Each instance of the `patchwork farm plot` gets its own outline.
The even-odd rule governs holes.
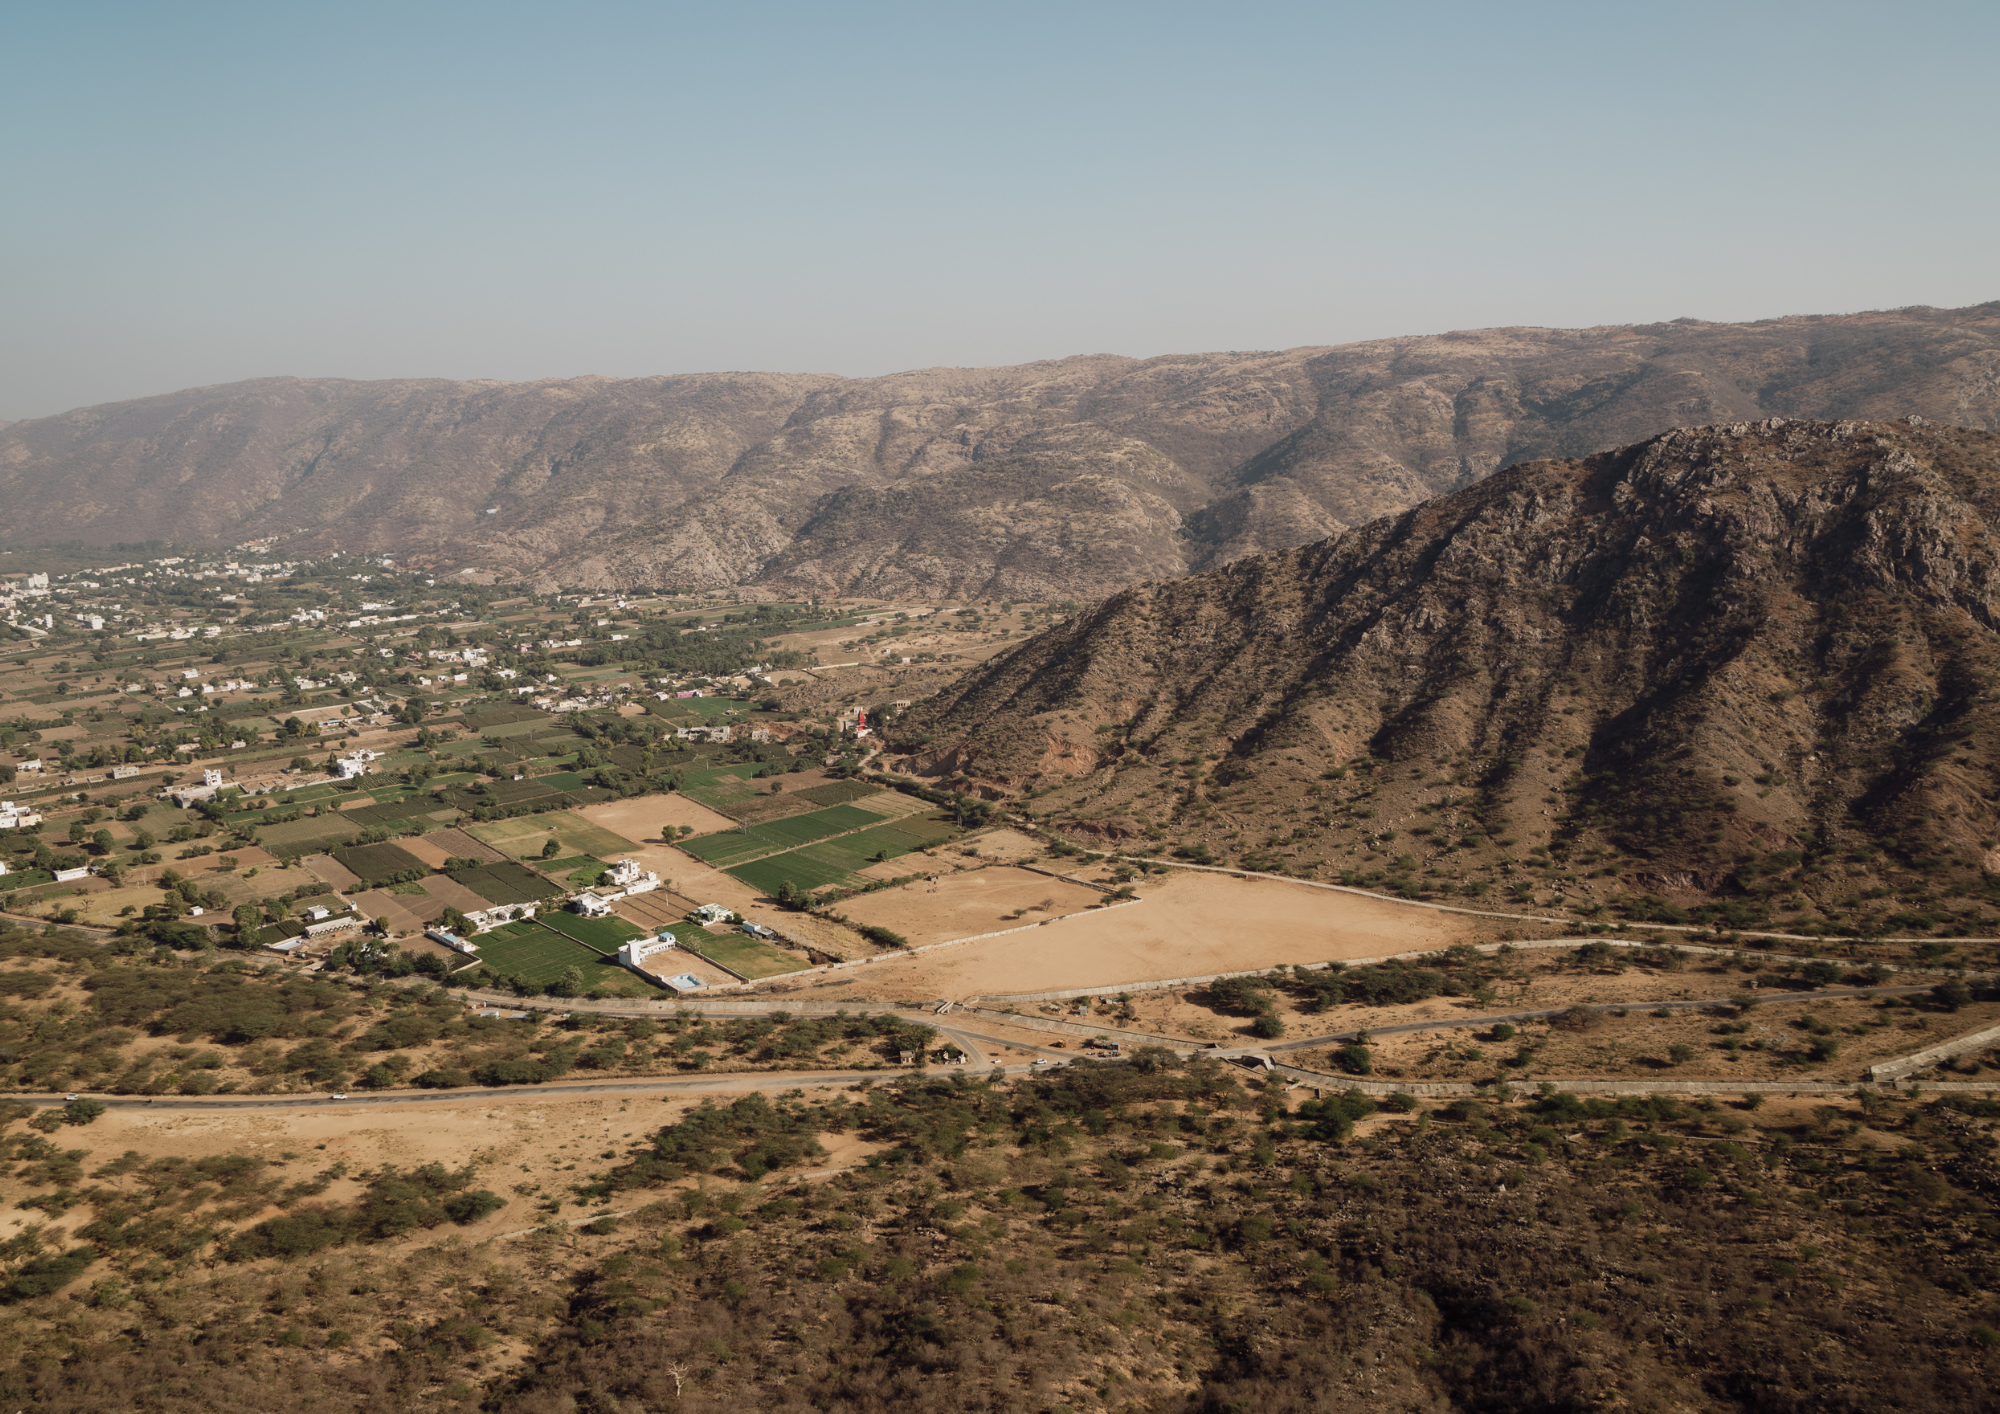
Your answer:
[[[683,774],[680,791],[701,804],[725,814],[732,814],[731,805],[753,799],[758,794],[752,780],[760,766],[749,763],[725,767],[694,770]]]
[[[657,988],[602,954],[536,922],[530,921],[507,925],[475,939],[481,962],[498,975],[513,977],[531,985],[546,987],[572,966],[583,974],[585,991],[595,990],[622,996],[657,996]]]
[[[676,925],[672,930],[680,945],[742,977],[752,980],[804,970],[811,965],[795,956],[760,940],[741,934],[719,934],[689,925]]]
[[[559,895],[563,889],[536,872],[518,863],[510,861],[473,868],[461,868],[450,872],[450,878],[495,905],[510,905],[537,901]]]
[[[882,816],[849,803],[740,829],[683,841],[680,848],[704,862],[721,868],[883,823]]]
[[[594,885],[607,867],[605,862],[590,856],[575,856],[541,863],[539,867],[544,874],[554,878],[565,880],[571,889],[585,889]]]
[[[828,886],[857,889],[866,882],[848,869],[806,856],[806,851],[794,851],[733,867],[724,871],[772,897],[778,897],[787,883],[796,892],[806,892]]]
[[[552,911],[537,916],[535,921],[603,955],[614,954],[623,943],[645,935],[644,930],[617,916],[588,918],[569,912]]]
[[[333,852],[334,859],[347,869],[366,887],[377,887],[421,878],[430,872],[428,866],[415,856],[394,844],[382,843],[342,848]]]
[[[257,829],[257,842],[276,857],[295,856],[324,852],[353,840],[366,828],[364,822],[335,814],[300,819]]]
[[[828,887],[859,888],[869,882],[858,872],[873,863],[892,859],[948,841],[958,833],[956,825],[936,812],[887,821],[874,814],[872,826],[821,837],[791,849],[756,858],[741,850],[733,856],[748,862],[730,864],[727,856],[709,861],[769,896],[777,896],[787,883],[797,893]],[[871,815],[856,805],[844,805],[752,828],[747,836],[769,835],[804,822],[838,816],[842,819]],[[881,805],[901,806],[905,800],[882,793]],[[706,837],[721,842],[747,837],[731,834]]]
[[[567,811],[554,811],[544,814],[464,826],[467,832],[515,859],[540,858],[546,842],[553,837],[558,843],[560,857],[584,856],[609,858],[633,852],[637,847],[627,839]]]
[[[871,863],[891,859],[945,842],[958,833],[954,824],[943,817],[907,819],[815,844],[801,852],[830,863],[857,870]]]

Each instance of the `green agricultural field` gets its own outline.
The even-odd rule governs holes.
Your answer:
[[[267,827],[257,826],[258,843],[272,854],[278,856],[300,856],[328,851],[353,839],[365,827],[360,821],[344,821],[337,815],[325,815]]]
[[[483,733],[495,734],[495,728],[545,726],[552,720],[549,714],[534,708],[505,703],[482,707],[466,714],[465,720],[468,726]]]
[[[830,864],[858,871],[877,861],[878,854],[885,859],[892,859],[941,842],[955,832],[948,828],[935,832],[909,829],[909,825],[924,822],[900,822],[811,845],[798,852]]]
[[[429,866],[395,844],[381,843],[339,849],[333,852],[333,859],[358,877],[366,887],[376,887],[396,881],[397,876],[428,875]]]
[[[741,934],[714,934],[699,930],[687,930],[689,936],[683,937],[683,930],[675,929],[677,940],[690,949],[747,979],[753,980],[806,969],[811,965],[795,956],[760,940]]]
[[[853,805],[841,805],[775,821],[757,828],[792,845],[809,843],[835,835],[879,824],[883,816]]]
[[[426,792],[399,803],[369,805],[343,812],[344,816],[370,827],[379,825],[387,827],[403,826],[420,820],[428,825],[448,823],[456,819],[459,812]]]
[[[450,871],[451,878],[492,904],[505,905],[533,902],[559,895],[563,890],[538,873],[517,862],[510,861]]]
[[[864,881],[848,870],[831,863],[806,857],[806,851],[794,851],[730,868],[726,872],[773,897],[777,896],[781,884],[788,882],[797,890],[808,891],[831,885],[849,888],[860,886]]]
[[[842,805],[752,826],[745,830],[720,832],[682,842],[679,847],[705,862],[725,868],[739,862],[881,823],[883,817],[850,805]]]
[[[280,805],[306,805],[323,802],[333,797],[348,793],[350,789],[345,783],[322,783],[287,791],[277,798]]]
[[[539,914],[535,920],[601,953],[614,955],[621,944],[632,939],[647,936],[649,932],[617,916],[589,918],[565,911],[550,910]]]
[[[589,856],[577,856],[543,862],[538,866],[545,874],[566,879],[571,889],[585,889],[594,885],[607,867],[604,862]]]
[[[817,805],[831,806],[860,801],[869,796],[883,794],[878,788],[860,781],[831,781],[826,783],[794,793],[794,798],[809,800]]]
[[[750,779],[760,767],[753,764],[741,764],[720,768],[707,768],[688,771],[683,774],[680,790],[690,798],[710,808],[726,813],[728,804],[756,795],[756,789]]]
[[[622,996],[657,996],[658,988],[593,950],[532,921],[508,925],[473,939],[481,961],[496,973],[515,977],[532,984],[545,986],[558,980],[566,969],[574,966],[583,974],[585,990],[598,990]]]

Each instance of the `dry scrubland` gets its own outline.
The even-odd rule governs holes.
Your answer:
[[[864,1093],[698,1107],[570,1105],[544,1098],[488,1108],[484,1149],[462,1147],[480,1193],[526,1178],[572,1183],[578,1214],[630,1213],[509,1241],[481,1241],[525,1201],[458,1224],[384,1181],[383,1160],[412,1157],[402,1119],[359,1127],[315,1117],[243,1141],[303,1172],[340,1149],[351,1170],[276,1225],[240,1176],[229,1193],[159,1192],[155,1166],[193,1136],[170,1126],[72,1131],[85,1185],[126,1193],[157,1222],[213,1219],[217,1199],[237,1205],[208,1261],[163,1255],[137,1241],[97,1257],[52,1293],[24,1290],[57,1269],[13,1243],[0,1323],[6,1397],[44,1410],[491,1407],[517,1409],[1147,1410],[1420,1408],[1855,1409],[1959,1410],[1983,1407],[1993,1356],[1993,1105],[1947,1098],[1811,1105],[1533,1100],[1381,1108],[1355,1095],[1312,1101],[1205,1067],[1142,1061],[1138,1066],[1080,1066],[1003,1088],[961,1078],[916,1078]],[[59,1341],[67,1362],[17,1358]],[[816,1182],[797,1175],[857,1163],[862,1167]]]

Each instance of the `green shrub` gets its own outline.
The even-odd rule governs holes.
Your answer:
[[[98,1254],[94,1247],[80,1246],[63,1253],[33,1260],[23,1265],[0,1288],[0,1303],[9,1303],[31,1299],[52,1293],[69,1284],[95,1261]]]
[[[1367,1075],[1372,1073],[1372,1053],[1367,1047],[1356,1044],[1348,1044],[1334,1051],[1331,1058],[1334,1065],[1344,1073],[1356,1075]]]

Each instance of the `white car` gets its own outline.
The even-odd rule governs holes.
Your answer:
[[[80,1095],[73,1093],[65,1095],[65,1101],[76,1101],[80,1099]]]
[[[345,1093],[335,1093],[330,1096],[331,1100],[342,1101],[346,1100],[350,1097]]]

